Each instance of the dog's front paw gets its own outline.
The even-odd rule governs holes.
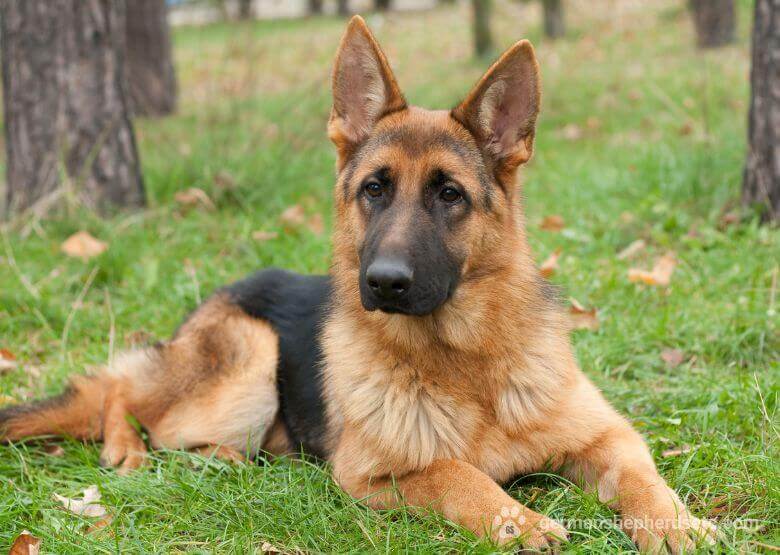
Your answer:
[[[684,505],[680,503],[675,506],[674,511],[658,511],[648,512],[646,517],[624,519],[624,528],[636,543],[640,551],[644,553],[663,553],[670,552],[674,554],[694,552],[699,547],[716,544],[718,533],[716,525],[710,521],[692,516]]]
[[[568,532],[561,524],[549,518],[519,506],[515,505],[510,507],[502,507],[500,513],[494,516],[492,523],[492,537],[497,544],[504,545],[516,541],[529,548],[538,549],[552,548],[567,540]]]

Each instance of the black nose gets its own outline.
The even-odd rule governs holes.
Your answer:
[[[380,258],[371,263],[366,272],[366,280],[369,287],[374,295],[383,300],[390,301],[399,299],[405,295],[411,287],[413,280],[413,272],[409,265],[402,261],[396,259]]]

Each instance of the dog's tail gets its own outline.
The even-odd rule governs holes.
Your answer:
[[[99,439],[102,434],[102,411],[109,380],[105,373],[94,377],[79,376],[75,377],[65,392],[57,396],[27,404],[15,405],[0,409],[0,441],[14,441],[29,437],[48,435],[67,436],[82,440]]]

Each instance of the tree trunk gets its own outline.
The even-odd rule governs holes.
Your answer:
[[[392,8],[391,7],[391,0],[375,0],[374,5],[375,5],[375,9],[379,11],[387,11]]]
[[[253,15],[252,10],[252,0],[238,0],[238,16],[240,20],[247,20],[252,19]]]
[[[130,0],[127,4],[126,26],[128,86],[132,114],[144,116],[160,116],[173,113],[176,107],[177,85],[172,56],[172,49],[165,0]]]
[[[747,205],[760,207],[763,220],[780,221],[780,0],[756,0],[752,42],[751,95],[748,128],[748,151],[743,180],[743,200]]]
[[[562,0],[542,0],[543,8],[543,19],[545,36],[552,38],[559,38],[565,35],[565,24]]]
[[[338,0],[337,3],[337,11],[338,15],[344,16],[349,15],[350,10],[349,9],[349,4],[348,0]]]
[[[473,14],[475,54],[479,57],[483,57],[492,53],[494,49],[490,25],[490,18],[492,10],[492,0],[472,0]]]
[[[697,43],[700,48],[710,48],[719,47],[730,43],[734,41],[736,19],[735,12],[734,0],[690,0],[690,8],[697,37]]]
[[[125,3],[121,0],[0,0],[0,27],[7,163],[7,205],[12,211],[25,209],[61,185],[60,175],[64,174],[81,198],[91,206],[103,207],[107,205],[137,206],[144,204],[144,193],[133,129],[128,114],[124,79]]]
[[[322,14],[323,10],[323,0],[308,0],[308,13],[311,15],[318,15]]]

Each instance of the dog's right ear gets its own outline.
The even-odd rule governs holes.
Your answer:
[[[355,149],[368,137],[376,123],[385,115],[406,108],[406,102],[399,88],[385,56],[361,16],[354,16],[350,21],[343,37],[336,57],[332,80],[333,98],[333,105],[328,127],[328,135],[337,147],[339,156],[339,169],[341,169]]]

